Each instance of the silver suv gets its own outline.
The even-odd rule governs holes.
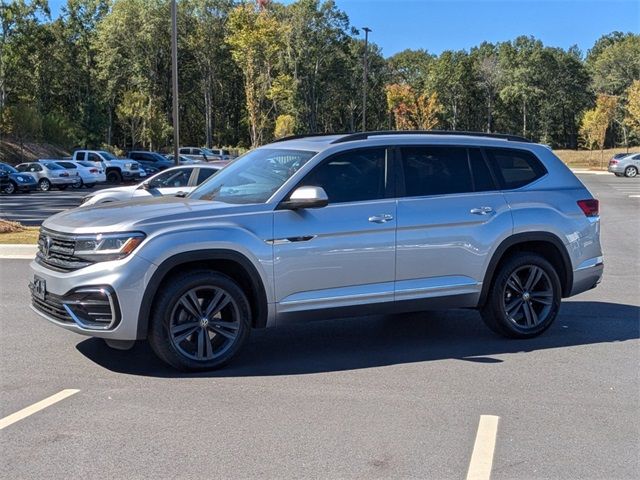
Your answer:
[[[247,340],[250,330],[314,318],[453,308],[477,308],[490,329],[507,337],[528,338],[544,332],[557,316],[561,300],[597,286],[603,273],[598,201],[549,149],[517,137],[468,134],[372,132],[291,138],[250,151],[183,198],[165,197],[71,210],[51,217],[43,224],[30,287],[34,311],[58,325],[81,334],[104,338],[112,347],[125,349],[140,339],[148,339],[158,357],[182,370],[210,370],[230,360]]]

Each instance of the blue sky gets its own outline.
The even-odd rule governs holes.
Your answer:
[[[436,54],[448,49],[469,49],[485,40],[493,42],[510,40],[520,35],[532,35],[543,41],[545,45],[567,48],[575,44],[585,53],[601,35],[617,30],[627,32],[640,33],[640,0],[634,0],[393,0],[336,0],[337,5],[348,14],[353,25],[357,28],[367,26],[373,30],[369,38],[381,47],[386,57],[408,48],[424,48]],[[55,16],[67,0],[50,0],[51,11]]]

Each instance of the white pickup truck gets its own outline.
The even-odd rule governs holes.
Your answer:
[[[123,181],[134,181],[146,176],[146,174],[138,162],[130,159],[119,159],[112,154],[106,151],[94,150],[78,150],[73,153],[72,161],[89,161],[103,164],[106,175],[107,183],[120,183]]]

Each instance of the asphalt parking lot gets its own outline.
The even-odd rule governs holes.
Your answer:
[[[244,351],[227,369],[207,374],[181,374],[164,367],[143,342],[127,353],[110,349],[100,340],[84,338],[47,323],[29,310],[28,260],[0,260],[0,449],[0,478],[23,478],[399,478],[462,479],[473,468],[486,471],[487,454],[493,454],[492,479],[636,479],[640,477],[640,298],[639,293],[640,180],[603,175],[584,175],[580,177],[601,202],[602,238],[605,255],[605,277],[600,287],[565,301],[555,324],[540,338],[517,341],[497,337],[485,328],[476,312],[465,310],[329,321],[255,332]],[[34,414],[6,422],[7,417],[66,389],[75,389]],[[37,203],[55,209],[40,193],[28,197],[27,212],[40,211]],[[1,216],[13,211],[3,196]],[[76,191],[50,193],[71,196]]]
[[[92,192],[105,188],[113,187],[114,185],[103,184],[90,188],[84,188],[77,189],[69,188],[63,191],[54,189],[47,192],[37,191],[30,193],[24,193],[8,195],[4,194],[0,194],[0,218],[13,221],[18,221],[25,225],[33,226],[39,225],[48,217],[63,210],[76,207],[81,203],[82,198]]]

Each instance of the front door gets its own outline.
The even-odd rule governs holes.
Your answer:
[[[392,164],[389,150],[382,148],[370,148],[339,153],[325,160],[313,169],[298,186],[318,186],[324,188],[329,198],[329,205],[323,208],[292,210],[276,210],[274,214],[274,257],[275,293],[279,315],[300,311],[374,304],[393,301],[393,286],[395,270],[395,254],[396,206],[393,197]]]

